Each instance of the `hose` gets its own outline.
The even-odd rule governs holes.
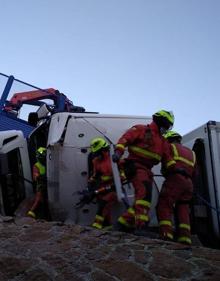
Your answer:
[[[218,208],[213,207],[210,202],[209,202],[205,199],[199,194],[196,192],[194,192],[194,195],[200,200],[208,207],[213,210],[218,214],[220,214],[220,209]],[[154,182],[154,183],[158,192],[159,195],[160,192],[158,186],[156,183],[155,179]],[[162,175],[158,174],[156,175],[153,176],[155,177],[163,177]]]
[[[220,209],[214,207],[210,204],[211,203],[206,200],[199,194],[195,192],[194,191],[194,195],[199,199],[207,206],[211,209],[213,210],[218,214],[220,214]]]

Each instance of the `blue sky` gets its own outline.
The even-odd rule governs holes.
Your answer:
[[[210,120],[220,121],[220,0],[214,0],[61,0],[40,0],[36,1],[24,0],[0,0],[0,29],[1,33],[0,56],[0,72],[11,75],[42,88],[54,87],[64,93],[77,105],[83,106],[89,111],[97,111],[101,113],[140,115],[150,115],[159,109],[173,110],[175,117],[175,124],[174,129],[183,134],[188,132]]]

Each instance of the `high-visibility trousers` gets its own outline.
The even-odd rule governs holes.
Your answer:
[[[113,224],[112,223],[112,210],[113,206],[117,201],[117,197],[116,192],[109,192],[107,193],[102,195],[98,195],[97,199],[98,207],[97,214],[98,216],[102,216],[104,218],[102,224],[109,225]]]
[[[43,201],[43,196],[41,191],[37,191],[35,195],[34,203],[33,204],[30,210],[33,211],[35,211]]]
[[[159,224],[160,234],[161,238],[173,240],[173,221],[174,209],[175,207],[176,219],[177,225],[176,226],[178,241],[188,244],[191,244],[190,224],[189,209],[189,202],[192,198],[193,191],[193,187],[192,180],[188,177],[178,174],[174,174],[168,176],[165,180],[162,187],[159,197],[157,208],[157,212]]]
[[[118,222],[129,228],[134,228],[132,227],[140,228],[144,227],[149,221],[149,213],[151,201],[152,187],[152,172],[144,166],[140,165],[138,165],[136,171],[136,173],[131,182],[134,188],[135,197],[134,204],[133,206],[129,208],[119,217]]]

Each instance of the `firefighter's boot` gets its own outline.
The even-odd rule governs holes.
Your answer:
[[[167,241],[173,241],[174,239],[173,230],[172,221],[168,219],[167,220],[163,219],[165,220],[160,220],[159,223],[159,227],[160,239]]]
[[[32,218],[36,219],[36,215],[34,211],[29,210],[27,213],[27,217],[28,216]]]
[[[104,217],[99,215],[96,215],[95,218],[95,220],[93,224],[92,223],[92,227],[93,227],[100,230],[101,229],[103,229]]]
[[[123,225],[119,222],[118,222],[113,226],[113,230],[116,231],[124,232],[129,233],[133,233],[134,229],[132,228],[127,227],[124,225]]]
[[[190,228],[190,224],[182,223],[181,222],[178,226],[178,233],[177,242],[181,243],[188,246],[191,246],[192,243],[191,238]]]

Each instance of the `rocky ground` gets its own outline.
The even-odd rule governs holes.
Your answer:
[[[172,280],[191,281],[213,280],[214,281],[220,281],[220,251],[199,246],[193,246],[191,250],[180,244],[126,234],[121,232],[96,231],[91,228],[74,225],[67,225],[57,222],[53,222],[35,221],[29,218],[21,218],[17,219],[0,217],[0,281],[10,280],[11,281],[47,281],[51,280],[58,281],[147,281],[155,280],[164,281]]]

